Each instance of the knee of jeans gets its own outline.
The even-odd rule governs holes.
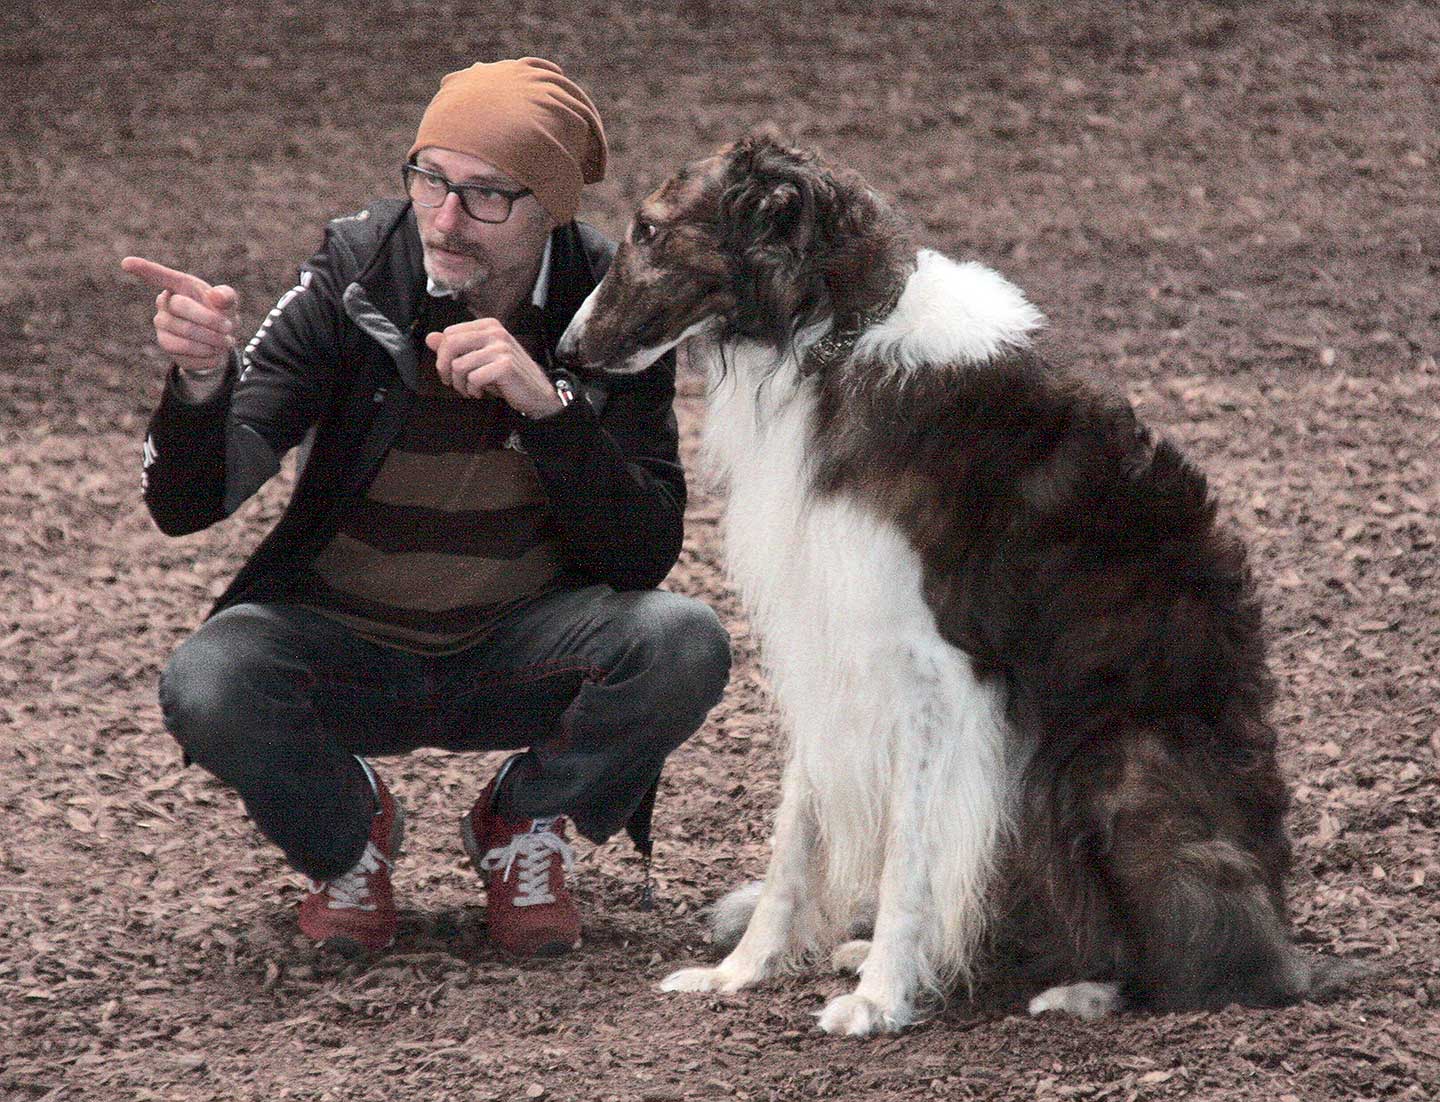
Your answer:
[[[654,667],[686,692],[706,712],[718,702],[728,681],[732,658],[730,637],[713,609],[701,601],[663,592],[663,600],[656,603],[661,606],[652,620],[651,644]]]
[[[247,717],[253,717],[256,706],[253,671],[247,670],[244,661],[222,647],[203,639],[191,638],[174,653],[161,676],[159,690],[160,703],[166,727],[192,760],[205,765],[224,754],[244,732]]]

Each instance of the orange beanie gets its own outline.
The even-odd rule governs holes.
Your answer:
[[[530,57],[473,65],[445,76],[422,118],[410,156],[425,147],[439,147],[479,157],[530,188],[549,213],[562,223],[574,217],[583,185],[603,180],[607,156],[605,136],[596,108],[584,91],[567,78],[559,66],[543,59]]]

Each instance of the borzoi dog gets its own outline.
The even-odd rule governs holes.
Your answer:
[[[661,984],[668,991],[735,991],[825,950],[861,980],[819,1013],[821,1029],[854,1036],[913,1022],[920,997],[972,979],[982,948],[1055,985],[1032,1000],[1031,1012],[1057,1008],[1092,1017],[1121,1007],[1178,1008],[1286,1004],[1310,993],[1337,970],[1297,950],[1288,938],[1283,889],[1290,858],[1259,610],[1240,543],[1218,526],[1204,477],[1138,423],[1128,404],[1060,373],[1031,350],[1041,316],[1017,288],[989,268],[915,248],[904,221],[857,177],[765,138],[750,138],[682,170],[642,203],[607,276],[574,318],[560,349],[576,365],[632,374],[686,339],[711,378],[704,450],[729,493],[723,520],[729,566],[758,634],[790,741],[769,867],[759,894],[732,893],[729,910],[754,908],[742,940],[718,966],[679,970]],[[858,919],[873,928],[872,940],[843,942]]]

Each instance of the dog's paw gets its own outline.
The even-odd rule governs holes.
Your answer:
[[[700,992],[733,993],[758,981],[759,977],[748,977],[739,971],[718,967],[700,967],[681,969],[665,977],[658,985],[661,992]]]
[[[840,945],[832,952],[831,965],[834,971],[844,973],[859,973],[870,951],[871,943],[867,940],[851,940]]]
[[[1037,1015],[1053,1009],[1076,1015],[1086,1020],[1097,1020],[1120,1009],[1121,1001],[1117,985],[1109,983],[1080,982],[1069,985],[1052,987],[1031,999],[1028,1008],[1030,1015]]]
[[[818,1026],[822,1031],[832,1034],[860,1037],[879,1032],[897,1032],[910,1022],[909,1012],[898,1008],[888,1012],[872,999],[856,994],[850,994],[833,998],[818,1015]]]

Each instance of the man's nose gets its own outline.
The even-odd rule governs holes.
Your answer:
[[[467,217],[461,204],[460,196],[454,192],[449,192],[437,210],[434,220],[437,228],[445,232],[450,232],[458,227]]]

